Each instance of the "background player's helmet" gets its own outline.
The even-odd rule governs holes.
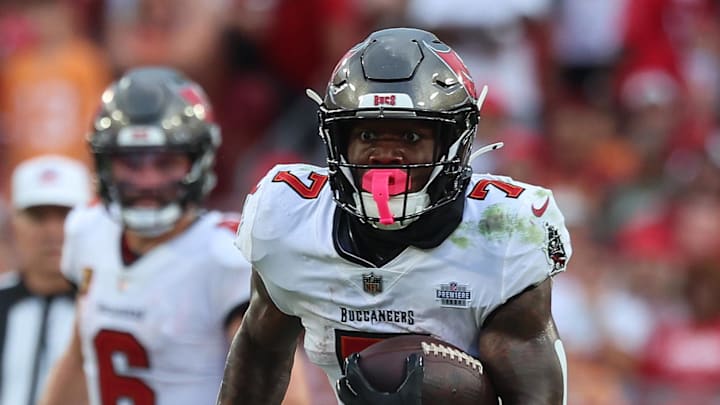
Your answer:
[[[378,216],[368,210],[370,199],[364,198],[357,172],[366,166],[347,163],[347,129],[363,119],[396,119],[423,120],[436,123],[436,160],[429,164],[401,165],[383,165],[388,168],[397,168],[408,171],[422,167],[433,169],[430,178],[422,191],[393,197],[401,212],[395,214],[396,224],[393,229],[404,227],[421,215],[455,200],[465,189],[472,172],[468,161],[478,121],[478,99],[475,86],[466,66],[453,50],[431,33],[417,29],[395,28],[375,32],[347,52],[333,71],[320,110],[320,134],[327,148],[330,182],[336,202],[346,211],[381,229]]]
[[[213,121],[211,107],[202,88],[175,70],[157,67],[131,69],[120,79],[109,86],[103,94],[100,108],[95,117],[89,141],[96,166],[100,196],[113,215],[119,217],[124,225],[130,229],[148,235],[164,233],[170,229],[181,216],[189,204],[198,204],[216,184],[213,169],[216,151],[221,141],[220,129]],[[113,178],[111,171],[111,158],[117,154],[176,151],[184,153],[190,158],[191,168],[182,180],[168,185],[162,206],[157,208],[137,208],[127,203],[126,198],[128,184],[121,184]]]

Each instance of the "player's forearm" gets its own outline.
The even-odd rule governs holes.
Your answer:
[[[305,362],[299,350],[295,349],[294,362],[292,369],[289,385],[282,403],[282,405],[307,405],[311,403],[307,377],[305,369]]]
[[[503,405],[565,405],[566,360],[551,313],[551,279],[547,279],[535,287],[529,288],[509,300],[493,312],[487,319],[479,340],[479,348],[480,358],[488,372],[496,392],[502,399]]]
[[[218,399],[217,405],[256,404],[261,405],[280,404],[287,389],[294,357],[295,345],[289,346],[286,350],[276,351],[265,350],[262,345],[254,344],[248,335],[241,329],[233,341],[228,356],[223,379]]]
[[[505,386],[497,390],[497,394],[503,400],[502,405],[565,405],[566,403],[563,397],[563,389],[560,374],[552,372],[548,370],[544,375],[539,375],[535,378],[508,380],[508,382],[514,381],[515,385],[511,387]]]
[[[73,332],[68,346],[66,350],[56,363],[50,373],[42,395],[38,405],[61,405],[70,404],[85,405],[89,403],[88,396],[86,379],[83,369],[83,359],[78,327],[77,322],[73,325]]]
[[[488,371],[497,394],[501,397],[504,405],[566,405],[565,390],[566,379],[564,374],[566,370],[564,353],[557,353],[555,342],[527,342],[521,345],[525,347],[516,346],[512,349],[519,351],[506,350],[502,356],[492,356],[492,361],[483,363]]]
[[[88,398],[86,381],[85,376],[82,370],[82,359],[72,358],[74,357],[71,353],[67,353],[59,359],[49,376],[47,384],[38,405],[62,405],[71,404],[84,405],[88,404]]]

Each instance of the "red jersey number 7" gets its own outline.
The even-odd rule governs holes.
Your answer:
[[[505,193],[506,197],[516,199],[524,192],[525,188],[507,182],[496,180],[490,180],[484,179],[477,183],[469,195],[469,198],[480,200],[484,200],[487,196],[489,192],[489,185]]]

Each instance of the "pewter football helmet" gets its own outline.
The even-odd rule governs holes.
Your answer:
[[[213,120],[211,107],[204,92],[200,86],[173,69],[157,67],[132,69],[111,85],[103,94],[100,108],[94,119],[92,132],[89,137],[89,143],[95,160],[98,178],[99,194],[112,213],[116,214],[128,228],[150,235],[166,232],[178,220],[188,204],[200,202],[211,190],[216,182],[213,167],[216,152],[221,140],[220,130]],[[149,209],[132,207],[125,198],[132,184],[119,184],[111,175],[111,158],[116,155],[165,151],[176,151],[188,154],[192,165],[186,176],[178,184],[170,184],[165,187],[162,207]]]
[[[377,31],[348,51],[334,69],[325,93],[320,105],[320,134],[326,145],[330,182],[336,202],[347,212],[379,228],[380,219],[375,210],[368,209],[373,197],[364,196],[358,172],[371,166],[348,163],[347,154],[347,137],[353,125],[366,119],[421,120],[435,124],[436,159],[432,163],[387,165],[382,168],[405,170],[409,177],[410,171],[422,168],[432,168],[430,178],[421,191],[413,193],[407,192],[393,197],[395,226],[386,229],[402,228],[425,213],[438,208],[458,198],[464,191],[472,172],[469,164],[470,150],[478,123],[478,97],[475,85],[465,65],[455,52],[433,34],[419,29],[395,28]]]

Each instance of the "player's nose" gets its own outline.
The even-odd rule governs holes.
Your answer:
[[[404,164],[405,160],[403,151],[399,148],[391,145],[380,145],[372,149],[369,158],[369,163],[372,165],[381,165]]]
[[[133,181],[137,186],[145,186],[152,187],[157,185],[162,184],[167,180],[165,174],[152,165],[143,165],[137,169]]]

